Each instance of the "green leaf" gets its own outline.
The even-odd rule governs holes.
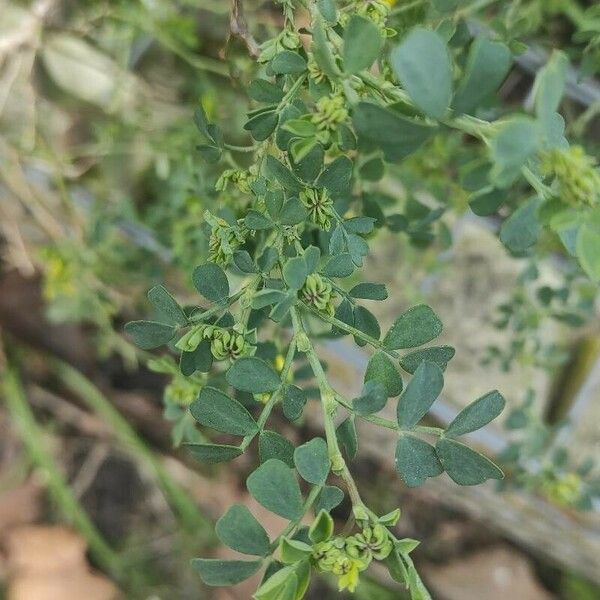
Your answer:
[[[175,335],[176,329],[174,326],[162,323],[151,321],[145,321],[141,320],[127,323],[124,328],[125,332],[132,336],[134,344],[142,349],[147,350],[157,348],[171,341]]]
[[[149,290],[147,295],[150,302],[159,313],[161,318],[163,317],[173,324],[186,325],[188,320],[183,310],[163,285],[157,285]]]
[[[382,384],[388,397],[393,397],[398,395],[402,392],[403,386],[402,378],[391,360],[384,352],[378,351],[370,359],[368,363],[363,382],[376,381]]]
[[[248,94],[253,100],[270,104],[277,104],[284,98],[284,91],[279,87],[263,79],[256,79],[251,82],[248,88]]]
[[[335,0],[317,0],[317,4],[319,11],[324,19],[330,24],[335,24],[337,21],[337,9]]]
[[[350,195],[353,170],[353,164],[351,160],[345,156],[340,156],[330,163],[323,171],[316,181],[316,186],[320,188],[323,187],[327,189],[331,198],[335,200],[340,199],[345,199]]]
[[[444,346],[435,346],[417,350],[407,354],[400,359],[400,366],[409,373],[413,374],[421,363],[425,360],[432,362],[438,365],[443,372],[446,368],[448,362],[455,356],[455,348],[446,345]]]
[[[519,254],[523,253],[536,243],[540,235],[542,228],[538,216],[538,209],[542,204],[542,200],[536,197],[531,199],[515,210],[511,216],[505,220],[500,229],[500,240],[510,251]]]
[[[592,280],[596,281],[600,281],[600,228],[596,222],[590,222],[583,225],[579,228],[576,239],[576,255],[583,269]]]
[[[280,378],[276,371],[267,363],[263,360],[255,357],[242,357],[235,361],[226,374],[226,379],[228,383],[238,390],[257,394],[270,392],[274,392],[280,385]]]
[[[270,542],[266,531],[245,505],[234,505],[217,521],[215,529],[217,536],[222,543],[235,550],[241,553],[258,556],[266,556],[270,550]]]
[[[397,417],[400,428],[405,429],[411,429],[415,427],[419,421],[423,418],[440,394],[443,388],[443,374],[440,368],[434,363],[423,361],[417,369],[411,380],[406,387],[399,400],[397,410]]]
[[[257,468],[247,479],[247,486],[250,493],[263,507],[278,515],[291,520],[299,519],[303,512],[303,504],[299,486],[292,470],[281,461],[276,459],[270,459]]]
[[[359,415],[368,415],[378,412],[383,409],[387,402],[387,395],[385,386],[379,381],[373,380],[366,382],[360,396],[354,399],[352,406],[355,413]]]
[[[372,300],[382,301],[388,298],[387,287],[383,284],[370,283],[364,282],[356,285],[350,290],[349,295],[354,298]]]
[[[249,210],[246,215],[244,220],[246,227],[252,230],[265,230],[270,229],[274,226],[273,222],[262,213],[255,210]]]
[[[247,274],[254,273],[256,272],[256,268],[252,259],[250,255],[247,251],[243,250],[234,252],[233,261],[235,265],[242,273]]]
[[[334,57],[321,19],[315,18],[313,22],[312,37],[313,42],[311,47],[314,59],[317,64],[323,72],[332,80],[336,80],[341,74]]]
[[[395,458],[395,466],[401,478],[408,487],[416,487],[422,485],[428,478],[438,476],[444,471],[438,459],[434,447],[421,439],[408,434],[401,434],[397,442]]]
[[[298,256],[299,257],[294,257],[287,260],[283,267],[283,278],[286,284],[293,290],[299,290],[304,284],[308,275],[307,266],[304,257]]]
[[[255,600],[298,600],[302,596],[298,596],[299,578],[297,572],[297,565],[291,565],[278,570],[265,581],[261,585],[254,595]]]
[[[343,62],[345,71],[350,74],[353,74],[369,68],[377,58],[383,46],[383,38],[377,26],[372,21],[358,15],[352,15],[344,31]]]
[[[467,486],[480,484],[489,479],[503,479],[504,476],[502,472],[491,460],[461,443],[455,440],[445,438],[441,438],[436,445],[436,450],[439,458],[445,470],[453,481],[459,485]]]
[[[354,421],[351,417],[347,417],[336,429],[336,436],[339,444],[345,451],[349,459],[355,459],[358,449],[358,441],[356,429]]]
[[[422,304],[410,308],[398,317],[386,335],[383,341],[385,347],[392,350],[404,348],[412,348],[426,343],[439,336],[442,331],[442,323],[436,314],[429,306]]]
[[[221,302],[227,300],[229,296],[229,285],[226,274],[221,267],[213,263],[206,263],[195,268],[192,277],[193,283],[198,292],[204,296],[208,300],[214,302]]]
[[[213,358],[210,348],[210,340],[203,340],[196,348],[195,350],[189,352],[185,351],[181,353],[180,362],[180,370],[183,375],[187,376],[191,376],[194,372],[199,371],[205,373],[209,372],[212,366]]]
[[[315,511],[319,512],[322,510],[329,512],[338,506],[344,500],[344,492],[339,488],[335,486],[331,486],[326,485],[322,489],[315,504]]]
[[[221,432],[242,436],[255,434],[258,428],[255,421],[245,407],[216,388],[206,386],[201,390],[197,400],[190,405],[190,411],[193,417],[201,424]]]
[[[297,470],[302,477],[306,481],[315,485],[324,485],[330,470],[331,464],[328,454],[328,450],[326,442],[321,438],[317,437],[302,445],[296,448],[294,455],[294,462]]]
[[[330,258],[323,268],[322,272],[325,276],[330,277],[344,278],[349,276],[354,272],[354,267],[350,253],[341,253]]]
[[[309,539],[315,544],[329,540],[333,534],[334,530],[334,521],[328,512],[321,509],[309,529]]]
[[[205,584],[211,586],[230,586],[235,585],[247,579],[259,570],[262,564],[262,560],[247,561],[214,559],[193,559],[191,563],[193,569],[198,573]]]
[[[516,117],[507,122],[500,128],[492,139],[490,144],[491,156],[494,164],[490,176],[492,182],[499,188],[505,188],[509,186],[519,177],[522,167],[526,165],[527,161],[538,150],[540,138],[538,124],[530,118],[524,117]]]
[[[254,116],[243,125],[244,129],[250,132],[253,138],[258,141],[263,141],[269,138],[277,126],[279,121],[279,114],[275,111],[265,111]]]
[[[284,204],[278,219],[282,225],[295,225],[304,221],[308,218],[308,211],[300,201],[298,198],[292,198]]]
[[[279,546],[281,561],[285,564],[290,565],[309,558],[312,553],[312,547],[303,541],[282,537]]]
[[[458,88],[453,101],[453,109],[458,113],[470,113],[476,108],[488,97],[499,88],[509,71],[512,63],[511,53],[508,47],[503,43],[491,40],[486,37],[478,37],[473,42],[470,49],[464,75]]]
[[[297,74],[302,73],[306,70],[307,66],[306,60],[296,52],[293,52],[289,50],[284,50],[276,55],[270,62],[270,67],[274,74]]]
[[[446,435],[451,436],[457,436],[477,430],[483,427],[498,416],[504,408],[505,404],[505,400],[499,392],[495,390],[484,395],[462,410],[450,424],[446,430]]]
[[[292,193],[299,193],[303,187],[301,183],[288,168],[288,167],[271,155],[267,155],[265,161],[265,176],[269,179],[275,179],[286,190]]]
[[[283,392],[282,407],[285,417],[291,421],[296,421],[302,416],[304,408],[307,402],[307,394],[300,388],[293,385],[286,385]]]
[[[430,117],[437,118],[442,118],[449,107],[452,95],[452,69],[449,53],[445,42],[437,33],[420,27],[412,29],[399,45],[391,53],[391,64],[400,81],[417,107]]]
[[[392,162],[403,159],[414,152],[436,132],[436,127],[422,123],[404,116],[389,109],[381,107],[371,103],[361,102],[355,108],[353,114],[353,124],[361,146],[367,149],[374,149],[378,148],[382,150],[387,161]]]
[[[381,333],[379,324],[376,318],[369,310],[362,306],[356,306],[354,313],[354,327],[369,336],[377,340],[379,339]],[[364,346],[366,343],[357,336],[355,336],[355,342],[360,346]]]
[[[286,464],[290,468],[294,468],[294,455],[295,447],[289,440],[277,432],[268,430],[265,430],[260,433],[259,440],[259,458],[261,463],[264,463],[271,459],[277,458]]]
[[[230,461],[240,456],[243,452],[239,447],[230,445],[206,444],[191,444],[185,444],[185,445],[195,459],[211,464]]]

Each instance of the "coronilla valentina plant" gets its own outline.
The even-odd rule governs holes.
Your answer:
[[[405,584],[414,600],[430,598],[409,556],[418,542],[393,535],[400,509],[379,516],[365,502],[353,476],[350,462],[358,453],[357,419],[392,431],[397,438],[395,462],[400,479],[410,487],[446,472],[458,485],[474,485],[504,476],[495,463],[468,446],[462,436],[486,425],[503,411],[504,398],[494,390],[466,407],[446,429],[423,425],[424,417],[443,390],[445,368],[455,353],[450,346],[432,345],[443,328],[434,310],[423,303],[406,310],[385,333],[363,300],[385,301],[389,293],[381,283],[356,282],[376,229],[428,233],[444,210],[423,208],[418,216],[420,229],[409,229],[408,215],[386,215],[371,193],[387,164],[397,162],[425,147],[436,136],[460,133],[486,148],[473,199],[482,215],[506,203],[511,191],[527,185],[527,201],[515,207],[499,232],[503,242],[516,254],[535,246],[542,229],[557,233],[591,278],[599,274],[594,249],[598,213],[597,176],[593,162],[582,150],[567,146],[558,109],[567,59],[558,53],[536,80],[535,113],[489,122],[475,116],[478,106],[494,94],[511,67],[511,49],[500,40],[479,36],[459,46],[453,36],[465,34],[460,21],[433,7],[425,24],[394,30],[389,4],[381,1],[281,0],[284,27],[275,37],[263,43],[258,61],[262,73],[247,89],[254,105],[243,128],[254,138],[251,146],[232,146],[200,107],[194,116],[202,139],[197,149],[207,162],[228,162],[216,186],[224,194],[235,195],[237,209],[206,212],[204,222],[210,227],[209,260],[195,269],[192,282],[206,302],[201,306],[181,306],[162,285],[149,291],[156,319],[129,323],[126,328],[138,346],[148,350],[166,345],[180,360],[171,391],[172,403],[202,426],[212,442],[198,442],[181,434],[193,456],[210,464],[231,461],[256,446],[259,464],[246,480],[248,491],[259,504],[288,522],[273,540],[246,506],[236,505],[227,510],[215,526],[220,541],[251,560],[196,559],[193,566],[208,586],[233,586],[262,570],[262,580],[253,597],[259,600],[304,598],[314,571],[336,576],[339,589],[353,591],[373,561],[385,564],[393,578]],[[331,382],[314,340],[324,335],[348,337],[372,350],[360,395],[346,398]],[[312,391],[305,379],[316,381],[316,401],[320,406],[322,434],[297,447],[274,428],[274,411],[295,423],[301,418]],[[347,526],[337,532],[330,512],[347,497],[351,506]],[[378,415],[391,402],[397,407],[394,420]]]

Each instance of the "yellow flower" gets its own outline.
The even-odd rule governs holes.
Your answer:
[[[359,573],[363,564],[361,561],[353,559],[348,559],[344,566],[345,573],[340,576],[338,580],[338,590],[341,591],[348,589],[349,592],[354,593],[359,582]]]

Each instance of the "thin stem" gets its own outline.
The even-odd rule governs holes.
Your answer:
[[[245,146],[240,146],[227,143],[224,143],[224,147],[229,150],[237,152],[252,152],[256,150],[257,149],[257,145]]]
[[[189,321],[192,323],[205,320],[221,312],[224,308],[228,307],[238,300],[241,296],[245,293],[248,286],[244,286],[234,294],[228,298],[226,302],[220,303],[207,310],[200,313],[195,313],[189,317]]]

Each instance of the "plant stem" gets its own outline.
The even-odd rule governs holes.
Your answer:
[[[347,488],[355,512],[359,509],[366,510],[357,487],[340,450],[333,419],[337,408],[336,397],[337,393],[331,386],[328,381],[319,358],[312,343],[306,334],[305,330],[295,306],[290,309],[294,331],[298,341],[298,348],[305,353],[313,371],[319,387],[326,439],[332,471],[342,478]]]

